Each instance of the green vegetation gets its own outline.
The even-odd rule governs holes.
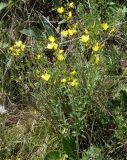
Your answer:
[[[75,1],[45,0],[3,0],[0,4],[0,99],[0,160],[94,160],[127,160],[127,55],[127,1],[114,0],[79,0]]]

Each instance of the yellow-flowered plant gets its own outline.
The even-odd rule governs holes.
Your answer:
[[[82,37],[81,35],[80,41],[84,43],[87,43],[89,40],[89,35],[83,35]]]
[[[75,70],[70,73],[72,76],[73,76],[77,74],[77,72]]]
[[[48,39],[50,42],[47,46],[48,49],[51,50],[57,50],[58,48],[58,44],[55,42],[56,40],[54,36],[49,36]]]
[[[70,8],[74,8],[74,2],[70,2],[69,5]]]
[[[70,82],[67,83],[73,87],[77,87],[79,84],[78,79],[74,79]]]
[[[76,34],[77,34],[77,30],[75,28],[71,28],[67,30],[63,30],[61,33],[61,35],[65,38],[69,36],[71,37],[72,36]]]
[[[62,83],[66,83],[68,81],[66,80],[68,79],[64,78],[59,81]]]
[[[63,30],[61,33],[61,34],[64,38],[68,37],[68,31],[67,30]]]
[[[64,59],[64,54],[63,56],[64,50],[60,49],[59,50],[57,54],[57,60],[59,61],[63,61]]]
[[[58,48],[58,44],[54,42],[55,43],[51,43],[47,45],[47,48],[50,50],[57,50]]]
[[[63,61],[64,59],[64,58],[63,54],[58,54],[57,57],[58,62],[59,61]]]
[[[56,40],[54,36],[49,36],[48,38],[51,43],[54,43]]]
[[[63,7],[59,7],[57,10],[57,11],[59,14],[63,14],[64,12],[64,8]]]
[[[69,36],[73,36],[73,35],[77,34],[77,30],[74,28],[70,29],[68,29],[68,34]]]
[[[22,54],[25,50],[26,46],[25,48],[25,43],[24,45],[22,41],[16,41],[14,45],[11,47],[10,47],[8,52],[15,56],[19,56],[22,55]]]
[[[92,48],[93,52],[98,52],[100,48],[98,41]]]
[[[73,18],[72,17],[72,13],[73,12],[69,11],[68,16],[69,19]]]
[[[64,50],[63,49],[59,49],[58,53],[61,54],[65,53],[64,52]]]
[[[40,55],[39,53],[36,57],[37,60],[40,60],[42,57],[41,53]]]
[[[108,23],[102,23],[101,25],[102,29],[106,31],[109,27]]]
[[[45,81],[47,82],[47,80],[48,82],[51,76],[50,74],[46,73],[42,75],[41,74],[41,78]]]
[[[88,35],[89,35],[89,32],[86,28],[85,30],[85,34]]]

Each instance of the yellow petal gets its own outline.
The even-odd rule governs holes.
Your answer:
[[[79,84],[77,79],[73,79],[73,81],[71,82],[68,83],[73,87],[77,87]]]
[[[71,19],[72,18],[72,14],[71,10],[68,14],[68,18]]]
[[[53,42],[51,43],[55,42],[55,37],[51,36],[48,37],[50,38],[48,38],[50,42]]]
[[[59,7],[57,10],[58,13],[62,14],[64,12],[64,8],[63,7]]]
[[[48,81],[50,79],[51,75],[47,73],[46,73],[40,77],[42,78],[42,79],[46,81]]]
[[[59,61],[63,61],[64,60],[64,56],[62,54],[58,54],[57,57],[57,58]]]
[[[99,48],[99,43],[97,43],[93,46],[92,50],[95,52],[97,52],[98,51],[100,47]]]
[[[61,83],[66,83],[67,81],[64,77],[62,80],[61,78]]]
[[[74,8],[74,2],[70,2],[69,5],[70,8]]]
[[[22,41],[16,41],[15,43],[16,47],[19,47],[23,44]]]
[[[106,31],[109,27],[110,26],[106,23],[102,23],[101,25],[102,29]]]
[[[68,31],[64,30],[61,32],[61,35],[66,38],[68,35]]]
[[[53,49],[56,50],[57,50],[58,46],[58,44],[54,43],[53,44]]]
[[[81,35],[80,41],[86,43],[89,41],[89,35],[83,35],[82,37]]]
[[[51,43],[52,44],[48,44],[47,48],[49,49],[53,49],[53,44]]]
[[[77,72],[75,70],[71,72],[71,75],[74,75],[72,76],[76,75]]]

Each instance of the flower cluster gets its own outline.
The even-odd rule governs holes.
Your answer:
[[[54,50],[54,51],[58,49],[58,44],[54,41],[56,41],[55,37],[51,36],[48,38],[50,42],[47,47],[48,49],[53,50]]]
[[[73,15],[73,9],[75,8],[74,3],[75,2],[71,2],[67,4],[66,5],[65,7],[61,6],[62,7],[57,8],[57,12],[64,17],[62,18],[66,18],[65,19],[70,21],[72,19]],[[65,9],[66,6],[66,11]]]
[[[70,71],[70,76],[67,78],[62,78],[60,81],[62,85],[68,85],[72,87],[77,87],[79,84],[77,77],[76,79],[75,76],[77,73],[75,70],[71,72]]]
[[[71,29],[61,31],[61,35],[65,38],[70,37],[76,34],[77,34],[77,30],[74,28],[69,28]]]
[[[106,31],[109,27],[110,26],[106,23],[102,23],[101,25],[102,29]]]
[[[61,35],[63,38],[72,37],[72,36],[77,34],[77,32],[76,27],[72,25],[71,21],[73,18],[73,10],[75,7],[74,2],[72,2],[65,4],[65,7],[63,7],[63,6],[58,8],[57,11],[61,16],[62,14],[62,18],[67,22],[67,28],[69,29],[65,29],[61,31]]]
[[[77,78],[75,78],[75,76],[77,73],[75,70],[71,72],[70,71],[70,76],[66,78],[62,78],[58,81],[57,85],[59,83],[63,86],[68,86],[75,87],[79,86],[79,82]],[[50,73],[48,71],[43,74],[38,77],[44,80],[43,81],[47,82],[52,78]],[[56,79],[53,83],[53,78],[52,80],[53,84],[55,85],[57,81]]]
[[[103,46],[102,44],[101,46],[102,41],[101,43],[99,42],[93,43],[91,38],[90,37],[89,31],[86,29],[85,28],[85,32],[80,38],[80,42],[81,42],[86,46],[90,47],[92,50],[93,55],[91,56],[94,56],[95,61],[95,65],[96,63],[98,65],[100,61],[99,51],[100,51]],[[99,31],[107,31],[109,28],[109,24],[105,22],[101,24],[101,30]],[[115,31],[112,29],[109,33],[110,35],[112,32],[112,30]],[[96,33],[98,36],[99,33],[100,32]],[[94,26],[95,28],[95,23]]]
[[[44,74],[42,74],[41,77],[43,80],[47,82],[47,80],[48,82],[51,76],[50,74],[46,73]]]
[[[48,40],[49,40],[50,43],[47,45],[47,49],[51,50],[54,52],[52,53],[56,60],[61,61],[63,61],[65,59],[64,56],[64,50],[60,49],[57,43],[56,44],[56,40],[54,36],[49,36]]]
[[[60,62],[64,60],[65,59],[64,54],[64,50],[60,49],[57,43],[56,42],[56,38],[55,37],[51,35],[51,36],[48,37],[49,42],[46,48],[50,51],[51,51],[52,56],[53,56],[56,61],[54,62]],[[48,70],[47,72],[42,74],[41,76],[40,73],[36,75],[38,75],[38,77],[39,77],[45,81],[46,82],[48,82],[50,80],[51,76],[51,74],[49,74]]]
[[[80,35],[80,37],[76,38],[76,40],[79,39],[80,44],[85,47],[86,47],[86,52],[92,52],[90,59],[90,63],[91,62],[97,65],[100,63],[100,52],[102,48],[103,41],[103,37],[99,40],[98,41],[100,33],[104,33],[105,34],[109,32],[110,34],[114,32],[114,29],[110,30],[110,27],[108,23],[104,22],[101,24],[99,29],[95,34],[96,36],[94,37],[94,29],[92,32],[92,29],[85,27],[84,32],[81,36],[80,33],[80,28],[81,27],[77,27],[78,23],[74,24],[73,25],[73,21],[71,21],[73,17],[73,10],[75,7],[74,2],[71,2],[64,5],[65,6],[60,6],[57,10],[61,18],[65,20],[67,24],[65,29],[62,28],[61,31],[61,36],[62,40],[67,39],[75,38],[75,37]],[[44,82],[48,82],[50,80],[55,86],[56,82],[57,82],[63,86],[70,86],[75,87],[79,85],[78,79],[75,77],[76,73],[75,69],[74,71],[70,72],[70,75],[67,75],[62,78],[60,75],[61,79],[59,78],[54,80],[54,75],[49,71],[47,71],[42,74],[43,73],[39,73],[37,74],[38,76],[37,77],[41,78]],[[51,34],[48,38],[48,43],[46,49],[47,47],[48,51],[53,59],[53,61],[52,61],[55,67],[57,66],[58,68],[57,64],[62,64],[64,65],[66,61],[64,61],[65,59],[65,57],[64,50],[60,48],[61,44],[59,44],[57,39],[52,35]],[[36,56],[38,60],[39,60],[41,56],[40,54]],[[96,26],[95,21],[94,24],[92,27],[93,28]],[[57,62],[62,62],[63,61],[65,62],[63,63],[59,63]]]
[[[25,43],[24,45],[22,41],[16,41],[14,45],[13,46],[9,48],[9,53],[10,53],[15,56],[19,56],[24,52],[26,47],[25,48]]]

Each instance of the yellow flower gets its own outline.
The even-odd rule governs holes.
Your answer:
[[[102,29],[106,31],[109,27],[110,26],[106,23],[102,23],[101,25]]]
[[[61,35],[66,38],[68,35],[68,31],[64,30],[61,32]]]
[[[12,47],[14,48],[18,49],[16,48],[21,49],[19,50],[23,52],[25,50],[25,46],[22,41],[16,41],[14,46]]]
[[[99,55],[95,55],[95,63],[98,65],[100,61]]]
[[[41,78],[46,81],[48,81],[50,79],[51,75],[47,73],[46,73],[42,75]]]
[[[71,19],[72,18],[72,14],[71,10],[68,14],[68,18]]]
[[[73,30],[72,29],[68,29],[68,33],[70,37],[71,36],[73,35]]]
[[[83,35],[82,37],[81,35],[80,41],[86,43],[89,41],[89,35]]]
[[[55,43],[52,43],[48,44],[47,48],[50,50],[53,50],[51,49],[57,50],[58,46],[59,45]]]
[[[62,14],[64,12],[64,8],[63,7],[59,7],[57,10],[58,13]]]
[[[40,55],[39,53],[36,58],[38,59],[36,60],[40,60],[42,57],[41,53]]]
[[[9,51],[13,51],[13,47],[11,47],[10,46]]]
[[[73,79],[73,81],[71,82],[68,83],[73,87],[77,87],[79,84],[77,79]]]
[[[13,51],[13,55],[18,56],[19,56],[21,52],[20,53],[20,49],[16,49]]]
[[[76,75],[77,72],[75,70],[71,72],[71,75],[74,75],[72,76]]]
[[[21,47],[23,45],[22,41],[16,41],[15,44],[16,47]]]
[[[99,43],[98,42],[93,46],[92,50],[95,52],[97,52],[98,51],[100,47],[99,48]]]
[[[71,30],[73,30],[73,34],[76,34],[77,32],[78,31],[74,28]]]
[[[85,30],[85,34],[88,35],[89,33],[89,32],[86,28]]]
[[[63,61],[64,60],[64,56],[62,54],[58,54],[57,57],[57,58],[59,61]]]
[[[68,29],[68,35],[71,36],[72,36],[77,33],[76,29],[72,28],[74,29]]]
[[[59,52],[59,54],[61,54],[65,51],[61,49],[60,49]]]
[[[55,37],[53,36],[49,36],[49,38],[48,38],[50,42],[54,43],[55,41]]]
[[[65,78],[61,79],[60,83],[61,82],[62,83],[66,83],[67,81]]]
[[[49,49],[53,49],[53,44],[51,43],[52,44],[48,44],[47,48]]]
[[[70,2],[69,5],[70,8],[74,8],[74,2]]]
[[[58,44],[54,43],[53,42],[53,46],[54,50],[57,50],[58,46]]]
[[[22,52],[23,51],[25,50],[25,45],[22,44],[20,48]]]
[[[9,49],[8,53],[10,53],[15,56],[20,56],[25,50],[25,46],[22,41],[16,41],[14,45],[11,47]]]

